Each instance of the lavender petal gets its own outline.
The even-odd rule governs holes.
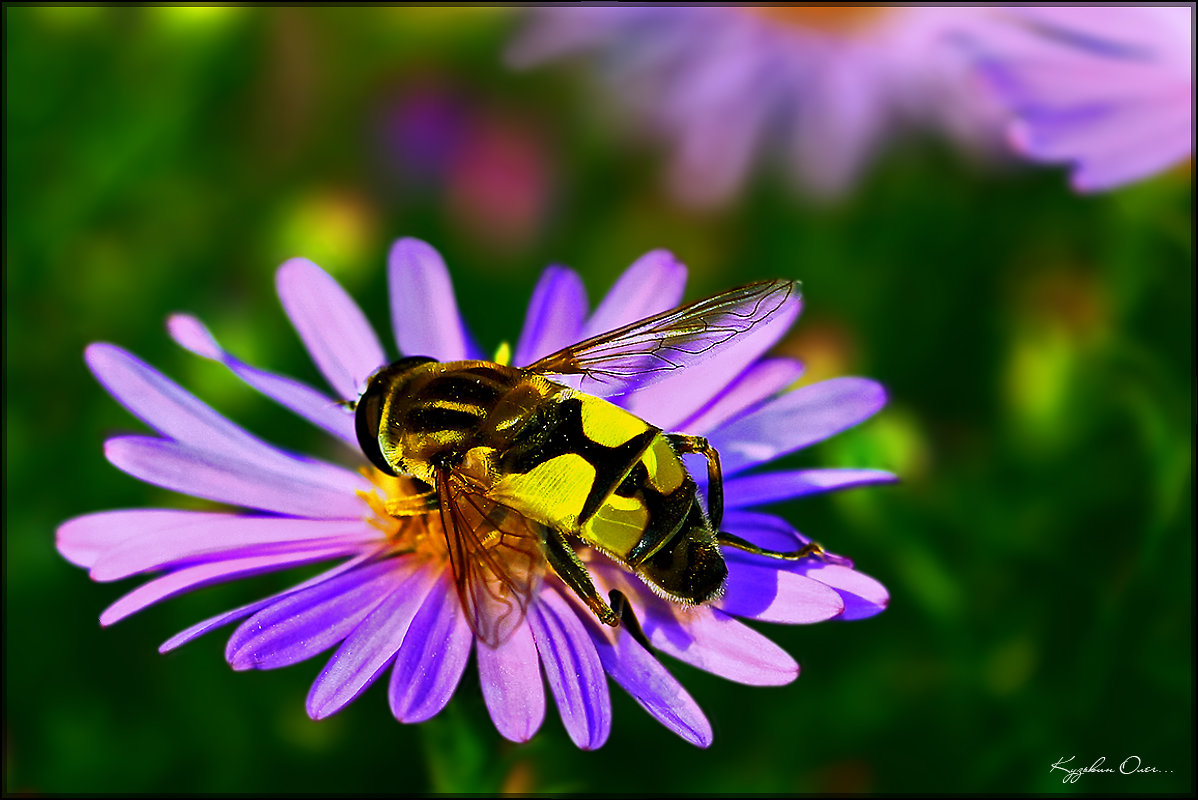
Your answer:
[[[865,574],[842,565],[822,563],[813,559],[793,567],[796,573],[825,584],[839,593],[844,603],[845,611],[840,618],[844,620],[855,620],[874,616],[886,608],[889,602],[889,593],[881,583]]]
[[[318,266],[305,259],[295,258],[282,265],[276,275],[277,290],[285,311],[321,373],[341,399],[356,400],[371,375],[388,361],[374,331],[358,306],[334,279]]]
[[[424,721],[438,714],[452,697],[466,666],[473,641],[473,634],[462,611],[450,573],[444,570],[408,629],[408,633],[400,647],[390,681],[388,697],[393,715],[401,722],[412,723]]]
[[[551,690],[555,698],[564,725],[572,741],[581,749],[592,750],[602,746],[610,733],[611,709],[605,674],[595,648],[575,610],[554,591],[544,589],[528,615],[528,621]]]
[[[354,416],[342,404],[300,381],[253,367],[237,359],[222,348],[204,325],[194,317],[182,314],[174,314],[168,318],[168,330],[173,339],[184,348],[202,357],[221,363],[250,386],[307,420],[356,448],[358,444],[354,428]]]
[[[666,250],[653,250],[641,257],[623,273],[583,327],[581,338],[585,339],[623,326],[677,306],[681,300],[686,279],[686,268]]]
[[[397,585],[405,581],[418,566],[412,559],[394,558],[365,566],[288,596],[257,613],[239,626],[227,642],[226,659],[235,670],[280,668],[313,657],[345,638]]]
[[[415,570],[398,583],[387,597],[352,631],[326,665],[311,687],[306,704],[308,715],[315,720],[323,719],[337,712],[365,691],[392,662],[409,630],[412,621],[431,589],[436,576],[430,569],[423,568]]]
[[[544,272],[533,293],[528,309],[523,330],[515,351],[513,364],[524,366],[580,340],[580,331],[587,312],[587,297],[581,278],[572,270],[559,266],[550,266]]]
[[[100,616],[101,625],[108,626],[155,603],[200,587],[299,565],[327,560],[344,554],[344,548],[336,547],[323,550],[309,550],[299,553],[270,555],[209,562],[177,570],[140,586],[122,597],[107,608]]]
[[[729,572],[724,596],[716,605],[726,613],[767,622],[791,624],[810,624],[824,621],[840,615],[845,611],[846,605],[837,592],[820,582],[786,570],[786,562],[777,562],[777,566],[741,562],[734,559],[726,559]]]
[[[725,502],[726,508],[740,508],[777,502],[800,497],[859,486],[896,482],[898,478],[889,472],[869,469],[821,468],[735,476],[724,482]]]
[[[803,372],[803,365],[794,359],[784,358],[771,358],[757,361],[726,386],[723,391],[689,419],[679,424],[676,429],[694,434],[706,434],[777,394],[798,380]]]
[[[276,513],[323,519],[363,519],[367,506],[354,492],[371,490],[370,484],[361,476],[330,465],[320,465],[321,469],[310,469],[314,463],[295,462],[292,469],[278,466],[262,467],[196,449],[180,443],[151,437],[127,436],[108,440],[105,444],[105,456],[119,469],[149,483],[193,496]]]
[[[389,281],[393,328],[401,354],[405,356],[427,356],[442,361],[454,361],[481,357],[481,352],[470,341],[458,309],[450,277],[444,261],[438,252],[425,242],[411,238],[402,238],[393,245],[389,258]]]
[[[515,630],[514,634],[497,648],[480,645],[476,648],[481,687],[485,702],[499,734],[512,741],[519,742],[529,741],[543,722],[545,711],[545,696],[536,646],[529,626],[523,625]]]
[[[709,439],[721,454],[724,475],[730,476],[746,468],[775,459],[785,454],[825,439],[862,421],[878,411],[886,402],[885,392],[879,384],[869,379],[845,377],[828,380],[794,390],[770,401],[758,409],[709,434]]]

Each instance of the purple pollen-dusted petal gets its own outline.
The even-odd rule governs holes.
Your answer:
[[[409,629],[411,623],[435,581],[436,573],[424,567],[415,570],[398,583],[388,596],[352,631],[326,665],[311,687],[305,708],[312,719],[323,719],[337,712],[366,690],[392,662]]]
[[[689,419],[679,424],[676,430],[705,435],[732,419],[781,392],[800,378],[804,368],[800,362],[789,358],[768,358],[755,362],[726,386],[723,391]]]
[[[604,669],[636,702],[656,719],[685,740],[705,749],[711,744],[713,736],[711,725],[696,702],[667,670],[622,627],[610,633],[601,630],[597,624],[588,624],[587,629],[591,636]],[[615,642],[610,641],[614,634]]]
[[[618,279],[583,327],[580,338],[585,339],[623,326],[677,306],[681,300],[686,279],[686,268],[667,250],[654,250],[639,258]]]
[[[387,362],[377,336],[359,307],[333,278],[311,261],[297,257],[284,263],[276,274],[276,286],[280,299],[288,316],[317,367],[341,399],[356,400],[371,375]]]
[[[631,411],[665,430],[678,430],[679,425],[723,393],[734,377],[742,373],[781,338],[797,317],[801,308],[800,300],[793,295],[768,318],[734,340],[709,359],[690,366],[676,374],[630,394],[625,407]]]
[[[728,558],[727,563],[729,572],[724,596],[716,605],[724,611],[733,615],[767,622],[793,624],[810,624],[824,621],[840,615],[845,611],[846,605],[837,592],[820,582],[785,570],[786,561],[776,565],[750,564]]]
[[[358,448],[353,414],[340,402],[295,379],[269,372],[246,364],[225,351],[201,322],[190,315],[175,314],[168,318],[168,332],[178,344],[199,356],[221,363],[250,386],[307,420],[354,447]]]
[[[94,562],[90,575],[96,581],[113,581],[141,572],[165,568],[184,561],[201,559],[210,560],[247,556],[249,548],[274,548],[255,553],[259,555],[343,546],[351,548],[360,547],[381,538],[381,532],[362,521],[301,519],[284,517],[253,517],[205,512],[150,510],[112,512],[82,518],[66,523],[72,527],[99,526],[122,532],[122,539],[108,547]]]
[[[364,563],[374,558],[374,553],[367,552],[345,561],[333,568],[321,573],[285,591],[273,594],[263,599],[204,620],[191,626],[170,638],[159,647],[159,652],[165,654],[201,636],[226,625],[244,618],[290,595],[327,581],[339,575],[356,569]]]
[[[393,328],[402,356],[427,356],[442,361],[454,361],[481,357],[481,352],[471,343],[458,309],[450,277],[444,261],[438,252],[425,242],[412,238],[402,238],[393,245],[389,257],[389,280]]]
[[[541,592],[527,618],[551,690],[556,700],[563,723],[571,739],[579,748],[590,750],[602,746],[610,733],[611,721],[610,699],[603,667],[593,644],[575,610],[556,591],[547,588]]]
[[[275,554],[202,563],[174,571],[140,586],[117,600],[100,615],[100,624],[107,626],[162,600],[167,599],[197,588],[230,580],[278,570],[302,564],[320,562],[346,554],[345,547],[331,547],[323,550],[308,550],[298,553]]]
[[[537,650],[530,627],[522,624],[508,639],[496,648],[480,645],[476,649],[481,688],[487,708],[499,733],[510,741],[521,742],[528,741],[537,731],[544,720],[545,710],[545,695]]]
[[[792,567],[796,572],[831,587],[839,593],[845,605],[845,610],[840,619],[847,620],[861,619],[876,615],[885,609],[889,602],[889,593],[881,583],[869,576],[845,566],[833,564],[826,564],[812,560]]]
[[[573,271],[563,266],[549,266],[542,275],[532,295],[521,335],[514,354],[513,363],[518,366],[525,366],[578,341],[583,321],[586,317],[588,304],[585,288],[580,277]]]
[[[452,697],[466,666],[473,641],[473,634],[462,611],[450,571],[442,571],[437,583],[427,596],[422,607],[411,624],[397,655],[389,686],[388,698],[393,715],[402,722],[413,723],[428,719],[440,712]]]
[[[730,476],[749,467],[775,459],[785,454],[823,440],[862,421],[877,412],[886,402],[885,390],[877,383],[869,379],[845,377],[828,380],[800,388],[776,398],[754,411],[709,434],[710,441],[720,451],[724,475]]]
[[[230,638],[226,648],[226,659],[235,670],[270,669],[287,666],[317,655],[343,639],[386,597],[421,564],[416,559],[393,558],[363,567],[302,591],[291,594],[259,612],[241,624]]]
[[[274,465],[264,468],[208,452],[200,451],[181,443],[149,437],[125,436],[108,440],[105,444],[105,455],[114,466],[139,479],[175,491],[216,501],[282,514],[325,519],[361,519],[367,514],[366,504],[353,493],[359,490],[370,491],[371,485],[360,475],[326,464],[315,470],[312,462],[294,462],[294,469]]]
[[[735,476],[724,482],[725,502],[726,508],[740,508],[777,502],[805,496],[860,486],[896,482],[898,477],[885,471],[866,469],[834,468],[820,468]]]

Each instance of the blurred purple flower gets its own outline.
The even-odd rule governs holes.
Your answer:
[[[762,153],[787,160],[798,184],[811,195],[827,198],[843,194],[856,180],[877,149],[907,128],[943,129],[967,145],[988,146],[998,130],[995,109],[968,81],[968,63],[949,38],[986,21],[978,8],[938,6],[584,7],[573,6],[537,7],[530,26],[510,51],[513,63],[524,66],[586,51],[597,56],[602,74],[622,102],[631,107],[643,123],[673,148],[668,181],[679,198],[699,206],[725,200],[741,186],[754,160]]]
[[[1191,157],[1193,148],[1193,46],[1194,6],[1190,4],[1173,6],[1015,6],[1004,9],[1006,24],[990,26],[975,42],[983,74],[1015,116],[1008,133],[1015,148],[1032,160],[1073,165],[1072,183],[1078,191],[1102,191],[1152,175]]]
[[[297,258],[280,267],[277,286],[284,308],[334,394],[247,365],[225,351],[195,318],[176,314],[168,322],[174,340],[200,356],[221,362],[251,386],[325,430],[350,448],[349,468],[284,451],[241,429],[135,356],[111,344],[90,344],[85,359],[105,389],[159,435],[114,437],[105,444],[106,457],[119,469],[157,486],[251,510],[246,514],[157,509],[111,510],[66,521],[58,530],[59,552],[101,582],[161,572],[114,603],[99,618],[105,626],[169,597],[210,584],[305,564],[343,558],[340,564],[292,588],[196,624],[164,643],[163,653],[224,625],[240,621],[225,650],[234,670],[284,667],[337,648],[311,687],[306,710],[316,720],[339,711],[391,667],[388,698],[396,719],[411,723],[435,716],[449,701],[465,668],[474,640],[455,591],[439,514],[398,519],[386,514],[384,502],[415,492],[408,479],[385,476],[368,466],[358,448],[352,415],[339,400],[356,399],[369,376],[389,359],[357,304],[316,264]],[[781,518],[749,507],[831,490],[893,480],[887,472],[852,469],[815,469],[749,473],[750,469],[852,427],[885,404],[883,388],[868,379],[840,378],[789,391],[802,369],[794,360],[762,357],[800,312],[798,299],[688,374],[616,399],[661,427],[704,434],[721,450],[726,476],[726,530],[765,547],[792,550],[808,541]],[[498,647],[474,647],[485,702],[501,735],[518,742],[532,738],[545,716],[543,670],[569,736],[581,748],[599,748],[609,735],[611,712],[605,672],[664,725],[697,746],[711,743],[712,728],[690,695],[626,629],[604,627],[549,570],[519,629]],[[785,623],[861,618],[880,612],[889,600],[884,588],[837,556],[791,564],[728,550],[728,590],[718,603],[683,609],[661,599],[613,563],[582,547],[601,590],[619,589],[627,596],[654,649],[743,684],[780,685],[795,679],[799,667],[787,653],[734,617]],[[525,364],[579,339],[674,306],[681,299],[686,269],[663,251],[638,259],[590,315],[580,278],[567,268],[550,267],[535,289],[514,361]],[[404,238],[391,250],[389,280],[398,351],[454,361],[482,356],[460,319],[446,266],[429,244]]]

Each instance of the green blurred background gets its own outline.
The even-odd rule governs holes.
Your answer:
[[[1106,196],[1075,197],[1059,170],[978,167],[931,143],[890,149],[843,206],[817,207],[796,199],[779,177],[760,174],[732,207],[703,213],[680,209],[660,189],[661,152],[631,143],[607,122],[580,71],[555,65],[521,73],[504,68],[501,54],[520,22],[507,11],[475,9],[169,9],[5,7],[4,785],[5,793],[566,791],[735,792],[1181,792],[1193,790],[1192,552],[1193,310],[1192,190],[1189,174],[1170,174]],[[794,503],[781,509],[796,525],[889,586],[892,606],[876,619],[802,627],[759,626],[804,665],[801,679],[784,688],[744,688],[674,662],[669,666],[711,717],[716,743],[702,752],[673,737],[613,684],[614,732],[598,753],[576,751],[551,706],[540,735],[523,747],[501,740],[486,715],[472,667],[446,712],[423,726],[395,723],[379,685],[332,719],[313,723],[302,705],[323,658],[276,672],[235,673],[225,665],[220,632],[163,658],[155,647],[188,624],[295,582],[288,574],[197,591],[102,631],[98,613],[135,583],[96,585],[54,551],[55,526],[68,517],[115,507],[204,505],[137,482],[105,463],[100,445],[107,434],[140,428],[85,371],[81,353],[88,341],[109,340],[135,351],[249,429],[295,450],[329,453],[328,441],[215,367],[173,346],[162,327],[168,312],[191,310],[246,361],[319,382],[274,296],[273,271],[288,256],[307,255],[338,278],[389,340],[384,259],[398,236],[423,237],[446,256],[469,325],[488,350],[516,336],[538,272],[551,261],[579,269],[594,300],[643,251],[665,246],[691,267],[690,298],[763,276],[802,279],[807,310],[780,349],[809,361],[811,379],[862,373],[885,383],[892,402],[879,416],[787,463],[890,468],[902,483]],[[1049,766],[1063,756],[1115,765],[1133,754],[1163,773],[1086,776],[1071,786]],[[430,114],[450,136],[420,133]]]

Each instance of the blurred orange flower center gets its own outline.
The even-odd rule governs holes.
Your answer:
[[[798,5],[745,6],[745,10],[772,21],[796,27],[836,33],[851,32],[872,24],[891,7],[887,5],[872,4],[870,5],[848,5],[826,6]]]

